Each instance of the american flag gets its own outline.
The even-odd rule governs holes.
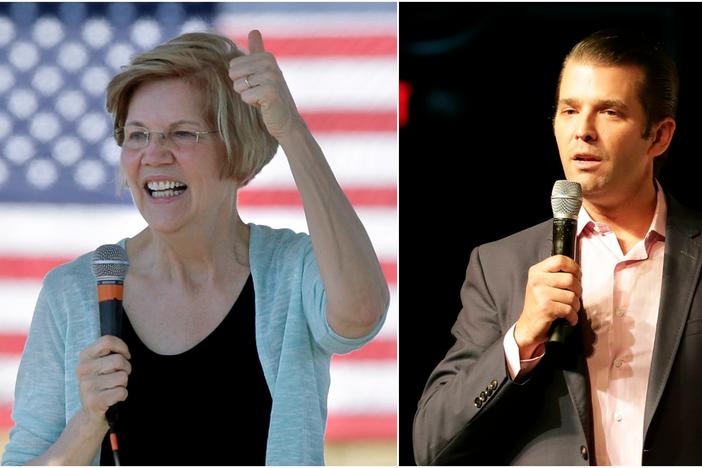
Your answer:
[[[391,287],[391,304],[386,323],[379,336],[359,351],[332,359],[327,443],[367,440],[394,443],[396,431],[397,383],[396,350],[397,342],[397,180],[398,152],[396,126],[397,75],[396,54],[396,3],[245,3],[241,4],[163,3],[59,3],[47,4],[15,3],[0,5],[0,433],[9,431],[16,371],[43,276],[51,268],[103,244],[136,234],[146,225],[126,193],[120,198],[115,193],[120,153],[111,136],[111,120],[104,109],[105,85],[133,55],[187,31],[215,31],[226,35],[245,48],[248,30],[261,29],[267,49],[276,55],[299,108],[319,142],[338,179],[368,230]],[[301,205],[285,156],[280,153],[239,196],[239,209],[244,221],[308,232]]]

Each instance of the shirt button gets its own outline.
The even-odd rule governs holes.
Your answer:
[[[620,317],[624,316],[625,313],[623,309],[618,309],[616,312],[616,314],[619,318]]]
[[[614,416],[614,417],[617,422],[621,422],[623,418],[622,419],[622,415],[618,412],[616,412]]]
[[[587,449],[583,444],[580,448],[580,452],[583,459],[586,460],[588,459],[588,451]]]
[[[614,362],[614,366],[617,368],[621,368],[623,364],[623,361],[620,359],[616,359]]]

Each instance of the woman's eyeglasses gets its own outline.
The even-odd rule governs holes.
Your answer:
[[[160,142],[162,145],[169,141],[176,147],[180,149],[188,149],[200,142],[202,135],[219,132],[217,130],[205,131],[197,131],[190,129],[176,127],[172,129],[161,131],[150,130],[144,127],[130,125],[115,129],[115,137],[117,144],[123,148],[131,150],[138,150],[145,149],[150,143],[152,135],[157,134],[160,138]]]

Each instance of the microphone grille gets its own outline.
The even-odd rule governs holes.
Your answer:
[[[582,190],[580,184],[576,182],[565,180],[557,180],[553,187],[551,197],[551,204],[554,218],[564,218],[577,219],[582,203]]]
[[[110,279],[123,281],[126,275],[129,265],[126,252],[122,247],[116,244],[107,244],[99,247],[94,251],[92,261],[92,272],[98,280],[105,280]]]

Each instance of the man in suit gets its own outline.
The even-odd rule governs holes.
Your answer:
[[[417,464],[502,464],[581,465],[702,464],[702,339],[702,291],[700,284],[702,218],[669,198],[654,177],[654,160],[665,153],[674,134],[678,84],[675,64],[662,50],[633,35],[600,31],[579,42],[564,60],[558,87],[554,131],[566,178],[581,183],[584,198],[577,229],[578,263],[564,256],[550,256],[553,224],[549,221],[473,250],[461,292],[463,307],[452,330],[457,341],[431,375],[420,400],[414,424],[414,447]],[[547,342],[552,322],[561,317],[574,326],[564,344]]]

